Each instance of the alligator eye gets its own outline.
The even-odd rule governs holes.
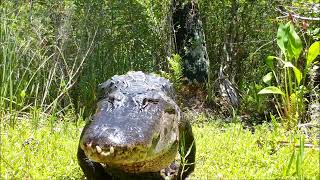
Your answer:
[[[167,107],[164,111],[169,114],[175,114],[176,112],[174,108],[175,107]]]
[[[145,106],[147,105],[147,99],[143,99],[142,105]]]
[[[109,96],[109,97],[108,101],[112,103],[113,101],[114,103],[115,97],[113,96]]]
[[[125,97],[123,94],[118,92],[115,92],[108,95],[108,100],[109,102],[122,101]]]
[[[154,104],[158,104],[159,100],[158,99],[144,98],[142,103],[144,107],[145,106],[146,106],[150,103]]]

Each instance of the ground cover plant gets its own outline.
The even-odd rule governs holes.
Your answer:
[[[288,178],[297,177],[297,167],[301,166],[301,177],[306,178],[315,179],[319,179],[319,151],[315,147],[305,148],[303,154],[301,162],[297,164],[299,137],[306,138],[303,134],[293,131],[288,132],[282,127],[276,127],[270,123],[266,123],[255,127],[255,133],[249,130],[244,128],[241,122],[225,123],[221,120],[213,117],[207,118],[201,115],[199,117],[195,117],[193,126],[196,139],[197,150],[196,161],[196,169],[190,178],[211,179],[219,178],[224,179],[235,178],[233,177],[248,179],[263,179]],[[27,116],[22,116],[16,119],[18,123],[14,128],[10,126],[8,122],[9,116],[4,116],[1,125],[1,152],[2,150],[0,172],[1,178],[6,179],[79,179],[83,178],[82,172],[77,163],[76,154],[79,136],[84,124],[82,120],[70,113],[64,117],[57,118],[54,123],[49,123],[52,117],[40,114],[41,120],[35,128],[34,124],[35,120],[31,117]],[[293,152],[295,152],[293,158],[291,167],[288,166]],[[306,140],[305,144],[310,143]]]

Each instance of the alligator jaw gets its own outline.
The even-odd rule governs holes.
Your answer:
[[[159,152],[156,156],[152,156],[148,157],[150,152],[146,151],[142,151],[141,147],[139,146],[131,148],[117,147],[110,146],[109,148],[105,148],[98,145],[94,145],[91,141],[87,143],[82,143],[80,146],[82,150],[84,150],[85,155],[92,161],[101,163],[111,167],[118,168],[128,173],[154,172],[159,171],[164,168],[173,161],[176,156],[176,153],[178,149],[178,142],[175,143],[171,148],[166,151]],[[141,158],[138,162],[137,159],[139,157]],[[133,157],[135,160],[129,159]]]

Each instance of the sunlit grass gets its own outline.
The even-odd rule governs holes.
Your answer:
[[[53,117],[43,117],[38,126],[35,126],[28,117],[17,119],[15,128],[11,128],[5,123],[1,123],[1,179],[18,179],[22,178],[39,179],[46,179],[50,178],[59,179],[78,179],[83,175],[77,163],[76,154],[79,136],[84,123],[82,122],[79,127],[75,122],[70,121],[74,119],[70,119],[66,118],[61,121],[52,122],[50,118]]]
[[[254,134],[245,128],[239,123],[225,124],[216,122],[194,127],[194,133],[196,137],[197,148],[196,163],[196,168],[193,177],[210,179],[219,178],[263,179],[276,178],[282,178],[295,177],[296,158],[287,176],[283,176],[288,167],[288,164],[293,151],[299,151],[294,145],[299,145],[299,133],[287,132],[282,129],[274,130],[269,124],[265,124],[257,126]],[[319,179],[319,150],[309,148],[305,148],[304,159],[302,165],[303,177]],[[293,142],[285,145],[279,142]]]
[[[194,125],[194,132],[196,139],[197,150],[196,161],[196,168],[191,178],[209,179],[222,178],[263,178],[281,178],[283,174],[287,169],[289,160],[294,149],[299,150],[291,145],[280,145],[280,141],[292,142],[297,146],[300,135],[292,132],[287,132],[280,128],[276,130],[269,124],[257,126],[254,134],[248,130],[244,129],[240,123],[235,123],[227,124],[220,121],[215,121],[208,123]],[[84,124],[84,120],[77,120],[72,113],[61,118],[43,115],[39,115],[40,121],[36,121],[28,116],[16,116],[15,124],[14,128],[10,127],[8,122],[9,116],[0,117],[2,119],[1,126],[1,161],[0,179],[49,179],[79,179],[83,178],[83,174],[77,163],[76,154],[79,136]],[[319,151],[311,148],[305,148],[304,160],[302,164],[302,168],[304,177],[314,178],[319,177]],[[295,160],[289,172],[289,176],[295,176]]]

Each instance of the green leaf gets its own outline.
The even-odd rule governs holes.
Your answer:
[[[280,94],[284,96],[285,95],[282,90],[277,87],[273,86],[268,86],[270,87],[267,87],[258,92],[258,94]]]
[[[287,49],[290,57],[294,57],[296,61],[298,59],[301,53],[303,48],[301,39],[300,38],[296,32],[292,23],[290,23],[290,30],[288,34],[289,43]]]
[[[263,77],[263,82],[267,84],[269,84],[271,81],[273,77],[273,73],[271,72],[270,72]]]
[[[320,55],[320,41],[317,41],[313,43],[309,48],[307,55],[307,65],[305,66],[309,67],[310,64],[315,60],[318,55]]]
[[[275,117],[275,116],[270,113],[271,123],[272,121],[272,126],[273,126],[275,131],[277,131],[277,130],[279,127],[278,123]]]
[[[266,63],[272,70],[274,68],[273,61],[275,60],[284,61],[280,58],[275,56],[268,56],[266,59]]]
[[[302,79],[302,75],[301,71],[290,62],[286,61],[284,61],[284,68],[289,68],[287,67],[293,68],[293,70],[295,75],[296,81],[297,79],[298,86],[299,86]]]
[[[254,86],[256,91],[262,89],[262,86],[258,84],[254,84],[256,85]]]
[[[304,137],[302,137],[304,136],[300,137],[300,146],[299,151],[301,158],[302,161],[304,157],[304,143],[305,145],[304,141]]]
[[[281,50],[283,54],[286,54],[286,48],[288,41],[288,37],[287,35],[290,29],[289,28],[289,23],[285,24],[287,25],[280,24],[279,29],[278,27],[277,38],[277,44]]]
[[[290,59],[290,60],[294,58],[296,60],[298,59],[301,53],[303,48],[301,39],[300,38],[296,32],[292,23],[290,22],[289,22],[285,25],[281,24],[278,29],[277,36],[277,43],[283,54]]]
[[[319,33],[320,33],[320,28],[315,28],[317,29],[314,29],[312,33],[315,35]]]

